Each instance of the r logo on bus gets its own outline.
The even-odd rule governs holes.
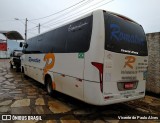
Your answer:
[[[131,56],[127,56],[124,58],[128,61],[125,62],[124,68],[128,67],[127,66],[132,69],[133,69],[133,64],[135,63],[136,59],[135,57]]]
[[[49,53],[44,56],[44,61],[46,61],[46,64],[45,64],[43,73],[44,75],[45,76],[49,70],[53,68],[55,61],[55,57],[53,53]],[[51,62],[49,62],[50,60],[51,58]]]

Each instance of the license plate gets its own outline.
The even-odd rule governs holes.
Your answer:
[[[133,88],[134,84],[133,86],[133,83],[125,83],[124,87],[125,89],[129,89]]]

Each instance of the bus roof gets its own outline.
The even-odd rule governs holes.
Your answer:
[[[37,35],[30,38],[28,39],[31,39],[38,36],[46,33],[50,31],[58,28],[66,25],[73,22],[88,16],[92,14],[94,12],[99,11],[103,11],[110,14],[115,15],[124,19],[130,21],[139,25],[138,23],[131,19],[123,15],[109,11],[100,9],[96,10],[95,10],[86,14],[81,16],[81,17],[76,18],[68,22],[58,26],[49,30]]]
[[[104,10],[103,9],[104,12],[112,14],[120,17],[124,19],[135,23],[139,25],[136,21],[132,20],[132,19],[120,14],[108,11]]]

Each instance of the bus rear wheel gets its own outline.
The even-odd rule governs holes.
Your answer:
[[[13,66],[11,62],[10,64],[10,68],[13,69]]]
[[[24,67],[22,67],[21,70],[23,77],[23,78],[28,79],[28,77],[29,76],[25,75]]]
[[[53,93],[52,80],[50,77],[47,77],[46,80],[46,89],[49,95],[52,95]]]

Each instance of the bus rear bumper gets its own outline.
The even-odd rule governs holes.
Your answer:
[[[100,105],[107,105],[112,104],[121,103],[129,101],[131,101],[139,99],[144,98],[145,95],[144,94],[142,95],[134,96],[126,97],[115,99],[114,98],[112,99],[113,98],[103,99],[103,102],[102,100]],[[104,98],[105,98],[105,97],[104,96]]]
[[[94,83],[86,81],[84,81],[84,99],[83,101],[89,104],[100,106],[103,106],[113,104],[125,102],[134,100],[142,98],[144,98],[145,94],[145,88],[138,89],[133,91],[133,90],[128,91],[124,91],[120,92],[119,91],[111,93],[102,93],[99,88],[100,88],[100,84],[98,83]],[[113,88],[115,87],[110,87]],[[145,82],[144,83],[145,85]]]

